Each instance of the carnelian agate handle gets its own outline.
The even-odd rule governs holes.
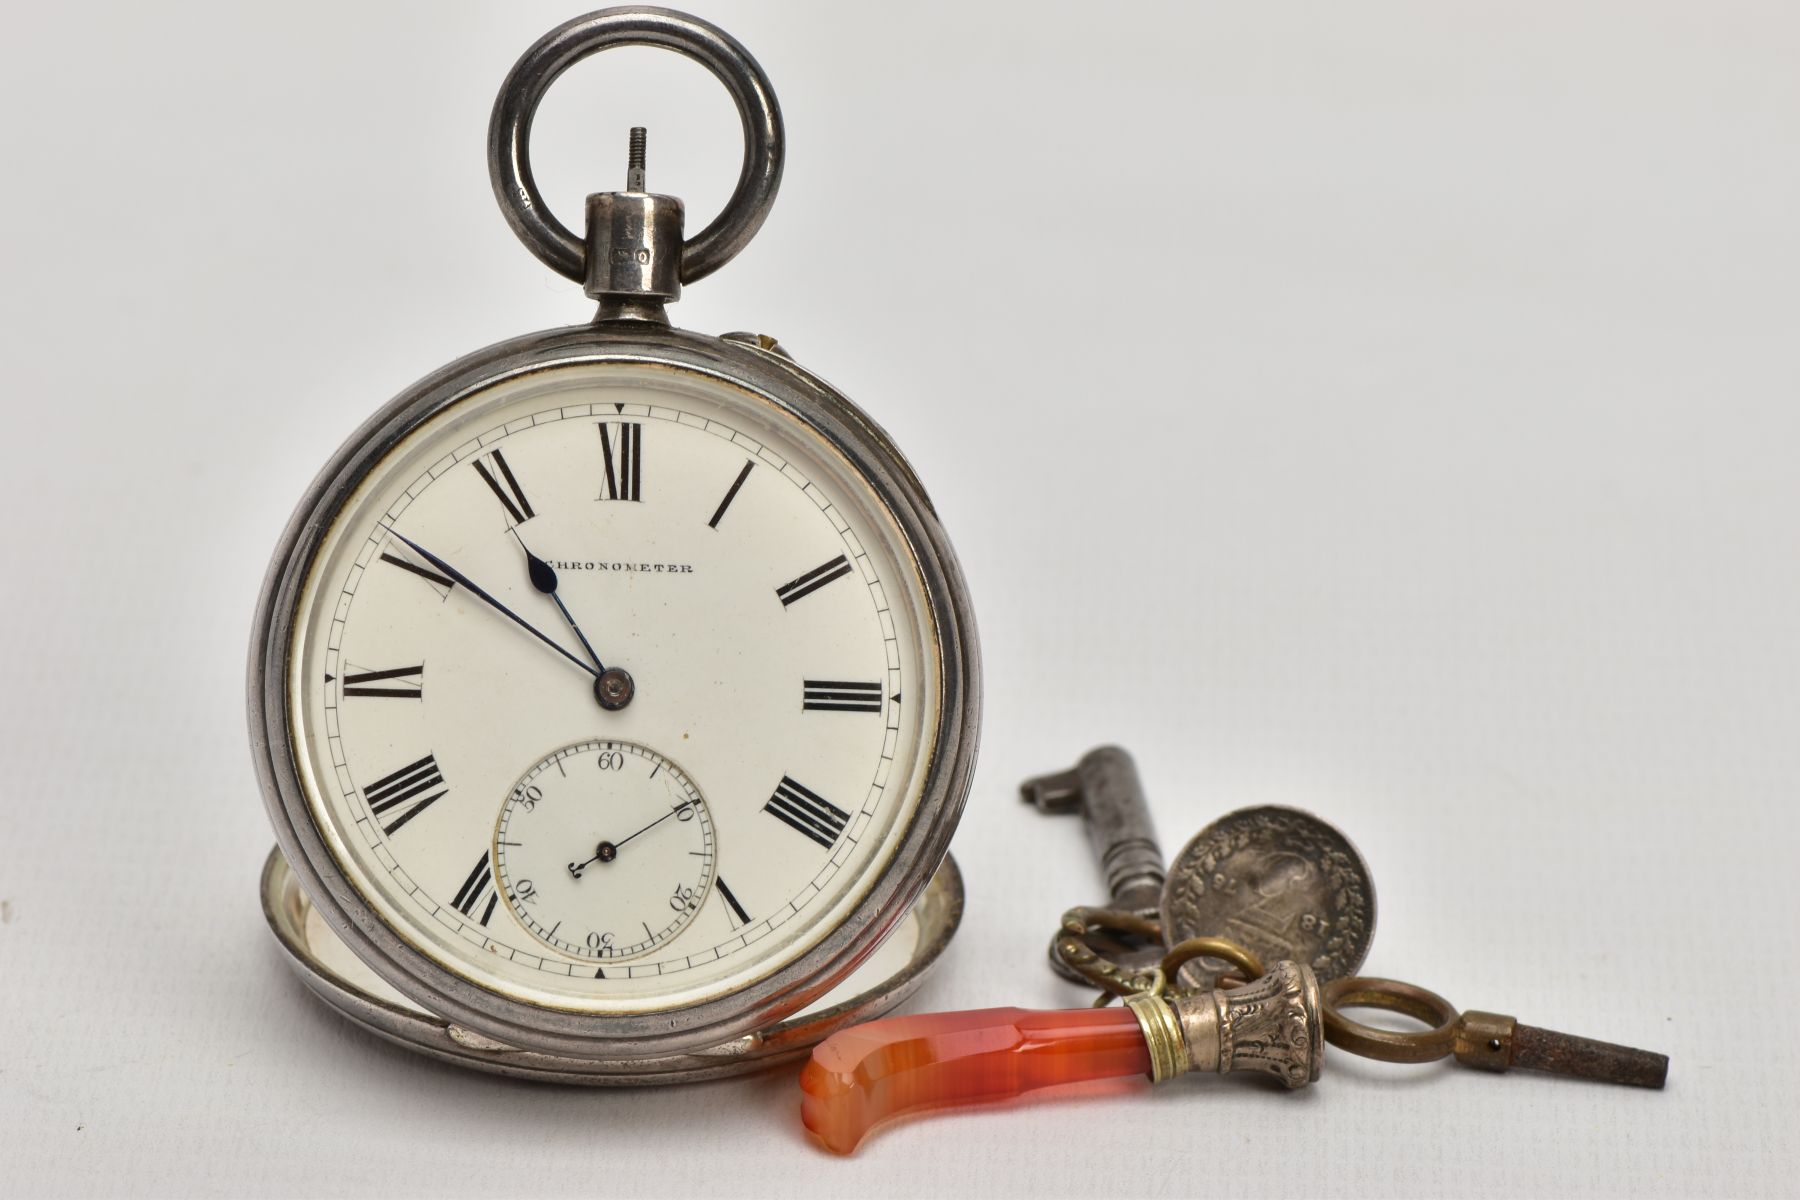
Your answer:
[[[840,1031],[819,1044],[801,1075],[803,1124],[828,1150],[849,1154],[876,1125],[901,1115],[1009,1099],[1037,1089],[1069,1083],[1151,1073],[1151,1058],[1139,1020],[1129,1009],[1112,1008],[1048,1011],[996,1008],[881,1019]]]

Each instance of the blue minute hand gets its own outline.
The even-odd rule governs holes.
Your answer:
[[[597,666],[586,663],[526,621],[450,564],[389,526],[388,532],[458,584],[586,672],[598,678],[602,671]]]

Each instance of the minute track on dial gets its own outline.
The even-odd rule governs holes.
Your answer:
[[[362,512],[339,525],[328,624],[310,677],[356,675],[350,687],[423,692],[421,697],[343,698],[335,680],[319,693],[334,734],[323,744],[347,787],[386,777],[434,748],[452,790],[414,815],[412,796],[370,819],[359,795],[350,809],[366,818],[351,850],[373,869],[383,903],[423,913],[421,944],[471,978],[590,1011],[645,1005],[651,996],[721,996],[815,941],[841,898],[865,884],[910,805],[919,718],[896,698],[921,661],[909,564],[860,485],[802,443],[724,404],[730,392],[683,377],[679,389],[595,382],[599,370],[582,367],[572,382],[525,380],[441,441],[420,444],[406,471],[368,492]],[[711,813],[730,887],[703,886],[701,845],[681,851],[694,876],[626,879],[648,861],[640,855],[678,827],[676,816],[620,847],[652,818],[606,825],[553,846],[554,861],[528,870],[533,884],[582,863],[583,905],[630,894],[658,911],[594,910],[588,926],[541,893],[534,905],[503,882],[493,915],[453,903],[521,761],[566,738],[620,736],[677,752],[702,788],[718,787],[722,811]],[[602,421],[642,424],[657,483],[638,503],[597,496]],[[626,653],[658,681],[652,707],[643,696],[615,723],[598,724],[569,686]],[[500,452],[532,511],[526,523],[502,523],[495,493],[470,465]],[[518,642],[518,628],[588,666],[576,678]],[[784,773],[797,782],[766,812]],[[591,862],[607,838],[616,860]],[[504,620],[470,615],[471,608],[493,608]],[[495,847],[508,856],[517,869],[520,846]],[[363,678],[418,665],[421,673]]]

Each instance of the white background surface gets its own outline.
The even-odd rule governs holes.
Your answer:
[[[1666,1093],[1348,1060],[1302,1094],[1213,1079],[905,1123],[837,1162],[802,1139],[791,1076],[626,1096],[505,1083],[426,1063],[358,1032],[311,1000],[284,970],[256,909],[256,873],[271,838],[246,754],[241,692],[249,616],[269,548],[312,472],[373,407],[440,362],[508,334],[585,319],[586,302],[519,248],[493,208],[482,155],[487,111],[503,72],[571,4],[41,5],[11,14],[0,58],[5,432],[0,529],[0,1194],[990,1194],[1790,1194],[1796,1170],[1796,792],[1800,775],[1800,356],[1799,15],[1782,4],[948,5],[706,3],[701,8],[759,55],[783,100],[792,145],[780,203],[752,248],[676,310],[689,328],[767,330],[865,405],[906,446],[959,545],[981,616],[988,686],[982,770],[955,845],[972,893],[965,928],[920,1002],[932,1008],[1082,1003],[1041,961],[1058,912],[1101,892],[1079,828],[1023,809],[1015,784],[1110,739],[1136,751],[1169,850],[1229,807],[1276,802],[1319,811],[1357,840],[1379,881],[1380,927],[1368,966],[1537,1023],[1666,1050],[1674,1061]],[[722,92],[680,59],[626,50],[577,70],[546,105],[536,155],[558,212],[615,183],[627,124],[651,126],[651,181],[705,220],[736,177],[736,121]]]

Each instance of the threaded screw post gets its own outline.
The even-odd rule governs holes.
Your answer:
[[[646,191],[646,177],[645,164],[647,132],[644,127],[631,127],[630,134],[626,191],[641,192]]]

